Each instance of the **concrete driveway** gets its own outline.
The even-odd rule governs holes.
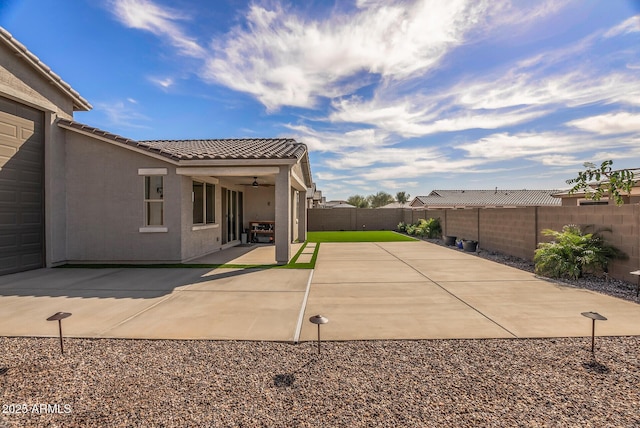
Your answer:
[[[0,336],[57,336],[57,323],[45,321],[47,317],[59,311],[72,312],[73,316],[63,321],[64,336],[167,339],[216,339],[288,341],[316,339],[317,330],[307,319],[320,312],[331,321],[322,328],[323,339],[332,340],[387,339],[551,337],[591,335],[591,321],[579,315],[585,311],[598,311],[610,320],[597,323],[597,335],[640,335],[640,305],[588,291],[572,288],[536,278],[531,274],[452,249],[418,241],[379,243],[321,243],[315,271],[286,269],[121,269],[44,269],[0,277]]]

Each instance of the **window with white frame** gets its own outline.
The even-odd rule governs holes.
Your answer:
[[[151,175],[149,176],[144,176],[144,193],[145,215],[145,226],[164,226],[164,177],[161,175]]]
[[[215,187],[213,184],[201,182],[193,181],[193,191],[192,195],[193,205],[193,224],[215,224]]]

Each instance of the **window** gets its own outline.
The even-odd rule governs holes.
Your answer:
[[[212,184],[193,181],[193,224],[211,224],[215,223],[215,186]]]
[[[164,226],[164,220],[163,180],[163,176],[156,175],[144,177],[145,189],[145,194],[144,198],[145,206],[145,226]]]

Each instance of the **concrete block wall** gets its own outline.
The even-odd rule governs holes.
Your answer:
[[[354,230],[355,226],[355,209],[342,208],[338,209],[318,208],[308,209],[308,231],[329,231]]]
[[[545,229],[561,230],[565,224],[576,224],[582,226],[593,225],[597,228],[610,228],[612,233],[602,233],[606,240],[628,254],[628,259],[616,261],[610,266],[610,273],[612,277],[636,283],[637,278],[628,272],[640,269],[640,204],[619,206],[572,206],[505,208],[445,209],[426,210],[394,209],[363,210],[357,209],[309,209],[309,230],[361,230],[362,224],[366,225],[366,230],[394,230],[399,222],[414,223],[421,218],[440,218],[444,234],[460,238],[477,240],[481,248],[532,260],[538,242],[550,241],[541,232]]]
[[[479,240],[478,217],[478,209],[456,209],[454,210],[448,210],[446,218],[446,227],[442,228],[446,231],[447,235],[455,236],[459,239],[475,240]]]
[[[479,209],[478,212],[480,221],[479,226],[479,245],[484,249],[496,251],[526,259],[532,259],[537,244],[536,237],[536,216],[535,207],[524,207],[522,208],[490,209]]]

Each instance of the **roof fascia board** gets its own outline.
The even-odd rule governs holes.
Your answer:
[[[276,166],[250,167],[237,166],[211,167],[201,166],[203,167],[180,167],[176,168],[176,174],[180,175],[197,176],[215,176],[219,177],[232,176],[245,176],[249,177],[269,175],[275,175],[279,173],[280,168]]]
[[[263,165],[292,165],[298,162],[296,159],[210,159],[206,160],[200,159],[195,160],[187,159],[184,159],[177,161],[180,166],[188,167],[207,166],[240,166]]]
[[[37,99],[34,97],[30,97],[26,100],[24,94],[18,91],[14,88],[10,86],[0,83],[0,92],[3,96],[12,100],[31,107],[35,108],[39,110],[44,110],[50,112],[56,112],[58,109],[53,103],[47,102],[43,100]]]
[[[292,170],[291,171],[291,179],[292,177],[291,183],[294,188],[299,191],[305,191],[308,189],[305,185],[303,180]]]

